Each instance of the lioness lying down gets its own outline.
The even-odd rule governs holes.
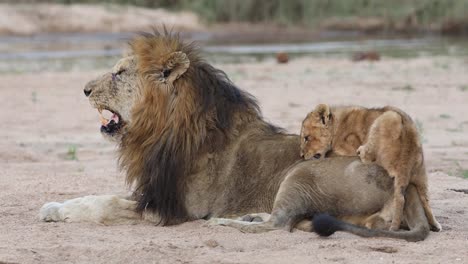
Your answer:
[[[301,135],[301,156],[307,159],[313,158],[318,159],[323,158],[330,153],[341,156],[353,156],[357,154],[363,163],[370,163],[374,162],[384,168],[394,180],[394,212],[390,230],[399,230],[402,218],[405,199],[404,195],[409,184],[413,183],[418,192],[431,227],[434,231],[440,231],[441,227],[435,218],[429,205],[427,180],[422,147],[417,129],[414,123],[408,115],[399,109],[387,106],[383,108],[369,109],[362,107],[330,107],[324,104],[320,104],[311,112],[307,115],[302,124]]]
[[[97,112],[111,111],[111,119],[101,118],[101,133],[118,144],[119,160],[120,167],[126,172],[126,182],[135,190],[132,198],[124,198],[114,195],[86,196],[59,203],[47,203],[40,209],[40,218],[45,221],[90,222],[109,224],[126,224],[146,220],[162,225],[170,225],[198,219],[208,219],[218,217],[235,217],[258,212],[271,212],[275,204],[275,218],[290,229],[296,222],[306,216],[324,212],[359,225],[378,226],[387,224],[387,211],[381,209],[392,196],[392,180],[376,165],[364,165],[356,159],[342,158],[319,161],[303,161],[299,155],[300,139],[298,135],[290,135],[264,120],[256,100],[249,94],[235,86],[223,72],[215,68],[201,58],[196,46],[182,42],[177,35],[157,32],[138,36],[131,41],[132,55],[121,59],[111,71],[89,82],[83,91]],[[408,188],[407,201],[413,201],[412,206],[407,203],[404,216],[411,231],[385,233],[393,237],[417,240],[427,236],[427,232],[422,232],[427,224],[420,201]],[[323,222],[332,224],[337,229],[352,230],[327,218]],[[359,234],[376,236],[384,234],[376,231]]]

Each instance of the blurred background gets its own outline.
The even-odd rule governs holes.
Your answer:
[[[468,53],[468,0],[245,0],[240,1],[224,0],[70,0],[7,0],[0,3],[0,72],[67,71],[110,67],[125,50],[125,43],[135,32],[148,30],[163,25],[181,33],[183,38],[202,42],[208,60],[215,62],[246,62],[273,58],[279,53],[288,55],[288,59],[300,56],[346,56],[357,59],[370,57],[366,52],[374,52],[378,55],[401,57],[418,56],[427,54],[460,56]]]
[[[283,262],[306,263],[326,255],[325,261],[372,263],[428,263],[467,263],[468,211],[468,107],[468,0],[152,0],[74,1],[0,0],[0,235],[0,263],[97,263],[172,262],[219,263],[231,262],[273,263],[277,257]],[[101,124],[98,111],[92,107],[82,91],[86,83],[107,72],[128,49],[127,41],[138,32],[161,28],[163,24],[186,40],[198,42],[207,61],[225,72],[234,83],[257,98],[265,119],[291,133],[299,134],[303,118],[319,103],[373,107],[393,105],[406,111],[416,123],[424,146],[424,156],[430,180],[431,205],[445,231],[432,234],[424,243],[403,244],[397,241],[381,241],[350,238],[343,234],[334,242],[295,232],[287,236],[275,232],[247,238],[237,231],[206,230],[197,222],[159,229],[151,225],[100,226],[85,223],[55,224],[38,221],[38,210],[46,202],[61,201],[91,194],[127,194],[124,171],[118,171],[116,145],[103,139],[100,133]],[[384,242],[386,247],[375,247]]]

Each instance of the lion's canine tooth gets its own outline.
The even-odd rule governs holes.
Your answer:
[[[109,123],[109,119],[108,121],[107,119],[103,117],[102,113],[102,109],[100,107],[98,110],[101,124],[104,126],[105,126]]]

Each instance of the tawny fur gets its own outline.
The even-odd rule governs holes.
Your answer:
[[[337,216],[347,223],[341,226],[337,225],[333,231],[344,231],[366,237],[389,237],[415,241],[425,240],[429,232],[429,226],[417,192],[412,184],[408,189],[408,201],[405,206],[404,212],[404,225],[410,231],[386,231],[390,225],[391,220],[392,206],[387,201],[391,200],[393,182],[384,169],[375,164],[364,164],[354,157],[336,157],[328,159],[308,161],[298,164],[290,170],[281,185],[276,197],[271,215],[265,214],[252,214],[244,216],[236,220],[215,218],[209,221],[207,225],[222,225],[236,228],[244,232],[259,233],[280,229],[290,231],[295,228],[305,231],[327,232],[328,227],[324,230],[315,230],[310,220],[318,214],[325,212]],[[366,192],[348,192],[354,185],[367,186]],[[333,169],[323,170],[322,166],[313,166],[319,163],[333,165]],[[389,190],[386,196],[381,196],[381,189]],[[366,212],[378,211],[370,216]],[[334,188],[331,193],[329,188]]]
[[[327,157],[327,155],[352,156],[358,155],[364,163],[374,162],[387,170],[389,174],[394,180],[394,210],[392,222],[390,229],[395,230],[399,229],[403,213],[406,189],[410,183],[415,185],[421,198],[429,222],[435,231],[439,231],[441,227],[435,218],[429,205],[427,176],[424,164],[423,151],[416,126],[409,116],[401,110],[390,106],[372,109],[361,107],[330,107],[324,104],[320,104],[311,112],[307,116],[302,123],[301,136],[301,155],[306,159]]]
[[[194,172],[195,159],[224,145],[233,136],[229,133],[230,126],[239,121],[236,115],[242,106],[242,123],[257,118],[257,105],[247,96],[236,102],[224,101],[226,110],[220,111],[216,97],[219,91],[213,90],[216,82],[229,82],[226,77],[200,59],[195,48],[191,45],[182,43],[177,36],[166,34],[164,37],[160,35],[144,35],[136,38],[130,43],[137,60],[137,74],[142,82],[141,88],[142,99],[133,107],[131,122],[127,134],[123,137],[120,150],[120,164],[127,172],[127,183],[135,185],[140,194],[138,211],[153,210],[161,216],[164,223],[175,223],[189,219],[184,203],[185,183],[185,176]],[[224,91],[228,97],[234,91]]]

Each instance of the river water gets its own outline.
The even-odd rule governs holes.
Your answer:
[[[320,38],[299,40],[295,39],[295,42],[269,40],[265,43],[255,39],[248,40],[244,39],[238,43],[228,36],[223,39],[218,39],[206,33],[182,34],[182,38],[200,43],[202,50],[208,61],[215,63],[227,62],[231,63],[257,61],[272,59],[277,52],[287,52],[291,57],[310,56],[349,56],[358,51],[377,51],[385,56],[409,57],[433,55],[468,56],[468,38],[450,38],[432,35],[412,38],[402,37],[372,37],[360,35],[349,35],[345,37],[336,37],[340,34],[330,34]],[[47,34],[28,37],[0,37],[0,73],[17,73],[47,71],[77,71],[98,69],[111,67],[119,57],[123,55],[127,47],[126,43],[134,35],[130,34],[101,33],[85,34]],[[229,44],[222,44],[225,39],[229,39]]]

